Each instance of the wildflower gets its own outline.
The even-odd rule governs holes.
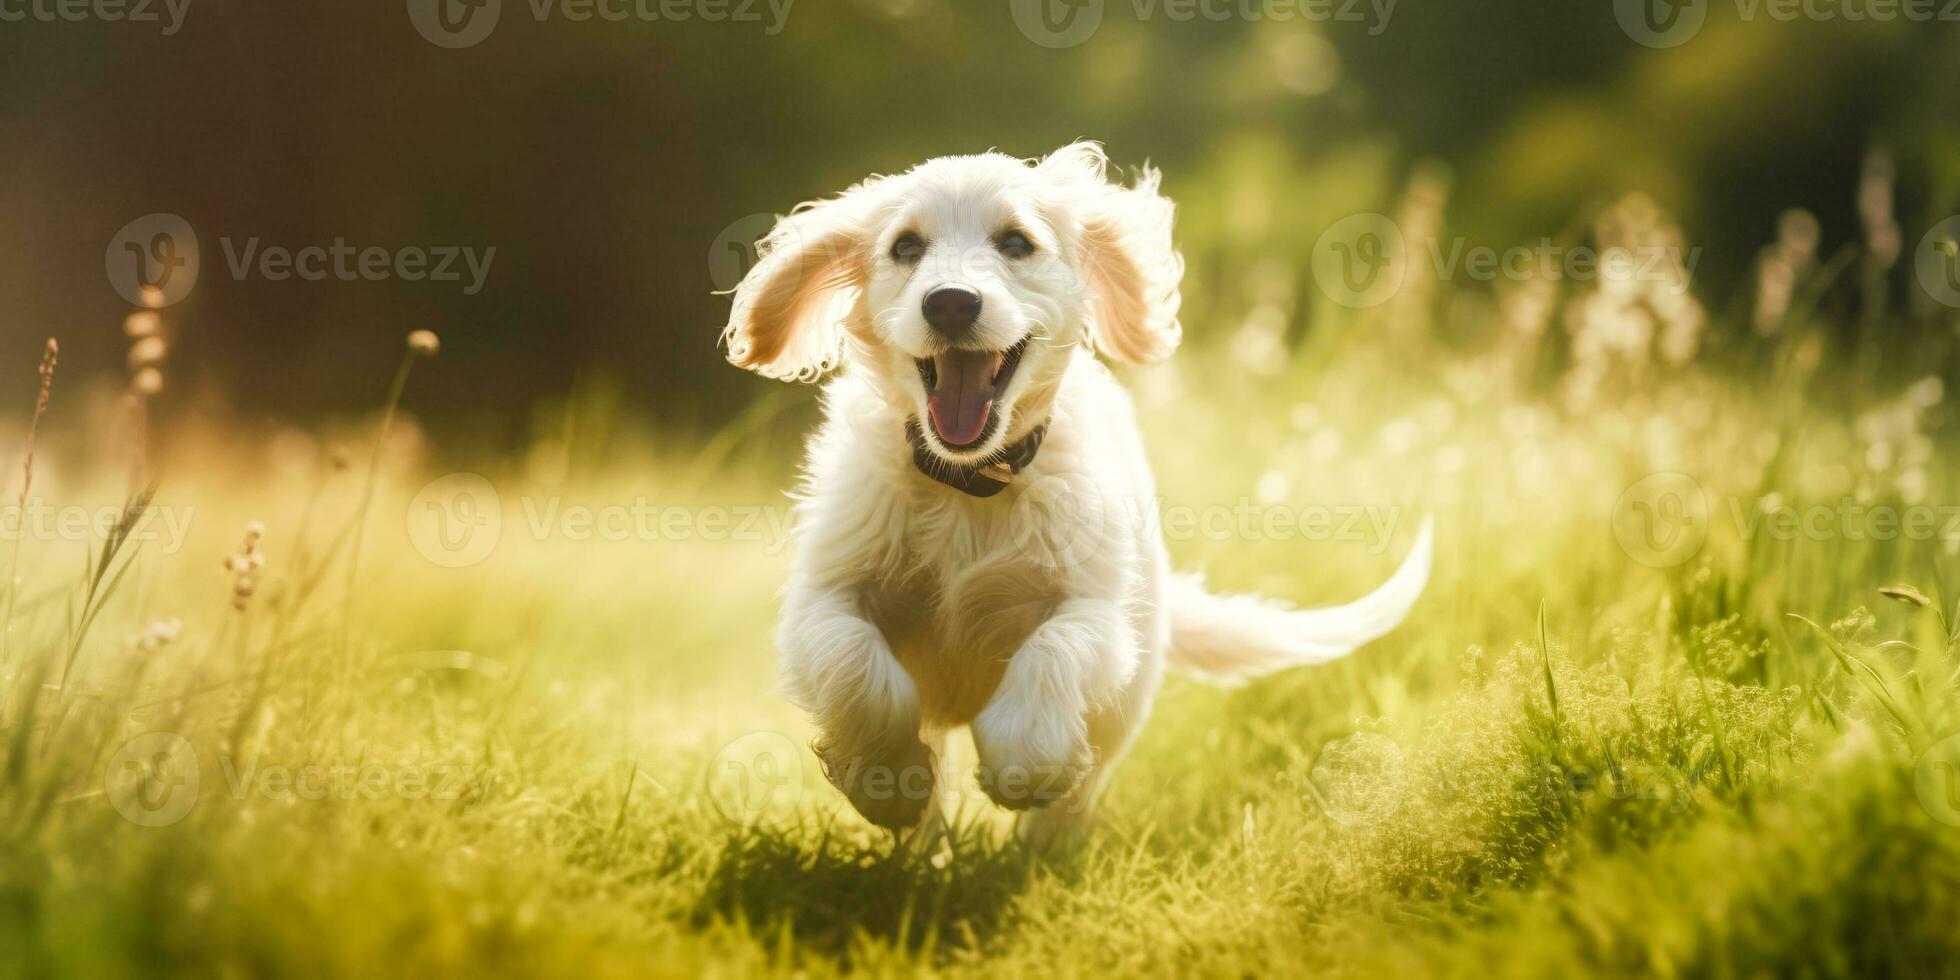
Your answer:
[[[131,347],[128,354],[129,367],[135,372],[158,365],[167,353],[167,344],[160,336],[148,335],[137,340]]]
[[[1521,340],[1534,342],[1542,336],[1552,316],[1558,293],[1558,281],[1554,277],[1534,274],[1513,286],[1503,289],[1498,296],[1500,318],[1510,333]]]
[[[1647,196],[1634,193],[1601,212],[1592,233],[1600,254],[1597,289],[1574,299],[1564,311],[1565,326],[1571,337],[1573,367],[1564,382],[1568,401],[1576,407],[1588,406],[1616,364],[1624,366],[1637,381],[1655,357],[1673,368],[1687,364],[1697,352],[1706,321],[1705,311],[1689,291],[1690,275],[1680,228]]]
[[[423,356],[434,356],[438,353],[440,344],[438,336],[432,331],[424,329],[420,329],[412,332],[408,335],[407,342],[408,349],[415,354]]]
[[[1874,150],[1865,157],[1857,198],[1858,208],[1865,231],[1869,258],[1878,269],[1890,269],[1900,253],[1900,230],[1894,217],[1894,166],[1890,154],[1882,150]]]
[[[242,543],[238,551],[227,557],[223,564],[224,569],[233,576],[233,607],[241,612],[246,609],[257,587],[260,574],[265,564],[265,558],[258,549],[258,545],[264,534],[264,525],[258,521],[250,521],[246,526]]]
[[[1901,584],[1882,588],[1878,590],[1881,595],[1903,603],[1924,608],[1932,605],[1932,601],[1920,590],[1910,585]]]
[[[130,636],[129,641],[131,645],[146,653],[154,652],[174,641],[181,635],[182,621],[175,618],[153,620],[140,631]]]
[[[51,395],[52,381],[58,361],[59,348],[57,340],[51,337],[46,341],[43,359],[37,371],[40,381],[40,385],[37,396],[35,410],[37,414],[44,412]]]
[[[135,311],[129,314],[124,323],[125,335],[133,339],[138,339],[154,336],[160,331],[161,318],[155,311],[145,309]]]
[[[24,508],[32,484],[35,454],[35,438],[39,422],[45,413],[51,397],[53,379],[58,361],[59,347],[55,338],[50,337],[45,344],[43,358],[37,370],[40,381],[28,432],[20,506]]]
[[[1449,169],[1433,161],[1425,161],[1411,174],[1394,217],[1395,225],[1403,235],[1404,248],[1431,247],[1441,238],[1451,188]],[[1409,337],[1426,328],[1437,287],[1437,271],[1433,263],[1409,262],[1400,284],[1390,296],[1384,314],[1389,328],[1396,336]]]
[[[1788,310],[1796,286],[1815,264],[1815,256],[1821,231],[1815,217],[1803,209],[1789,209],[1778,219],[1778,239],[1759,256],[1757,268],[1757,300],[1752,320],[1759,335],[1772,335],[1778,330]]]

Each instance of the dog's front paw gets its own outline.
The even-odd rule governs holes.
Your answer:
[[[1082,717],[1065,711],[1033,712],[1020,705],[997,702],[983,711],[973,722],[971,727],[980,762],[978,776],[981,787],[997,805],[1016,811],[1046,807],[1070,794],[1086,777],[1094,763]]]
[[[888,738],[884,744],[852,751],[822,742],[816,747],[827,777],[846,796],[857,811],[871,823],[894,830],[918,826],[932,797],[935,783],[935,758],[929,747],[915,737],[910,739]]]

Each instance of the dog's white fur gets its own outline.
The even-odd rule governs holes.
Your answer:
[[[994,153],[935,159],[901,175],[868,179],[835,198],[800,205],[764,238],[759,261],[738,286],[723,338],[730,361],[773,378],[810,381],[831,372],[796,509],[796,548],[777,635],[788,696],[814,716],[825,770],[866,818],[889,828],[913,826],[937,803],[935,762],[951,729],[970,724],[984,787],[1000,805],[1031,810],[1023,828],[1040,835],[1086,820],[1115,762],[1147,719],[1167,662],[1213,678],[1235,678],[1335,658],[1393,628],[1423,591],[1432,549],[1427,521],[1403,566],[1377,591],[1345,607],[1299,611],[1256,597],[1213,597],[1195,579],[1172,576],[1154,513],[1155,488],[1128,397],[1095,354],[1134,364],[1166,357],[1177,345],[1181,261],[1171,242],[1173,208],[1148,168],[1129,187],[1108,180],[1101,146],[1079,142],[1033,162]],[[920,473],[905,428],[927,414],[919,361],[943,347],[920,313],[926,291],[957,280],[982,295],[981,315],[965,347],[999,351],[1029,337],[1021,363],[995,401],[996,422],[979,444],[960,451],[928,436],[928,448],[949,467],[984,461],[1045,422],[1048,434],[1033,461],[999,496],[975,498]],[[911,233],[927,245],[915,263],[891,257],[894,240]],[[996,244],[1005,230],[1022,231],[1034,253],[1010,258]]]

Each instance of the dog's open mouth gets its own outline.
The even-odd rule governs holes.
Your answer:
[[[1028,343],[1025,337],[1004,351],[948,350],[916,362],[926,389],[930,427],[936,437],[949,448],[957,450],[969,448],[982,442],[990,434],[994,419],[993,406],[998,395],[1007,385],[1019,363]]]

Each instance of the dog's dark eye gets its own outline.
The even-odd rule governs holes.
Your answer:
[[[1002,255],[1010,259],[1025,258],[1034,252],[1034,246],[1025,234],[1017,230],[1009,230],[995,237],[995,245]]]
[[[924,240],[915,234],[907,233],[900,236],[891,246],[890,255],[893,260],[905,264],[914,264],[923,256],[926,247]]]

